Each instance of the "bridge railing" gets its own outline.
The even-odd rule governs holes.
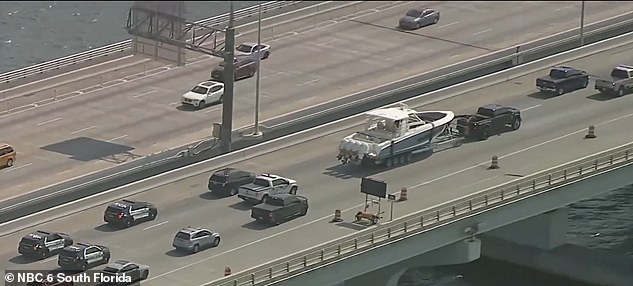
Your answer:
[[[633,164],[633,143],[598,153],[561,166],[549,169],[508,183],[503,185],[485,190],[468,197],[453,201],[403,217],[371,229],[350,235],[280,259],[272,262],[249,269],[212,282],[204,285],[227,286],[265,285],[307,272],[315,268],[342,260],[352,255],[404,239],[479,213],[547,192],[568,184],[585,179],[604,172]]]
[[[70,66],[113,54],[132,51],[132,40],[125,40],[120,42],[93,49],[75,54],[11,71],[0,74],[0,83],[6,83],[50,71]],[[209,26],[219,26],[228,24],[229,12],[195,22]],[[262,4],[262,13],[293,5],[302,1],[270,1]],[[234,21],[247,18],[257,16],[259,11],[257,5],[238,10],[234,12]]]

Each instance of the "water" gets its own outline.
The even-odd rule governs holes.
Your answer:
[[[46,1],[40,2],[0,2],[0,73],[61,57],[130,38],[124,28],[126,23],[128,9],[132,6],[132,1],[110,2],[62,2]],[[633,187],[628,187],[610,193],[604,196],[574,204],[570,210],[570,221],[569,242],[592,248],[607,249],[633,256]],[[524,286],[564,286],[583,285],[567,280],[538,273],[489,260],[482,260],[461,266],[439,267],[413,270],[408,273],[412,279],[402,279],[401,286],[408,285],[499,286],[503,285]],[[197,20],[225,13],[229,10],[228,2],[214,1],[186,1],[186,19]],[[234,2],[235,10],[255,4],[254,2]]]
[[[132,5],[133,1],[91,2],[69,1],[65,2],[45,1],[2,2],[0,4],[0,73],[39,63],[128,39],[129,35],[125,29],[129,9]],[[229,12],[229,1],[185,1],[186,15],[187,20],[197,20]],[[239,9],[257,4],[255,2],[239,1],[234,3],[234,9]]]
[[[569,219],[568,242],[590,248],[607,250],[633,257],[633,186],[628,186],[591,199],[579,202],[570,206]],[[482,259],[465,265],[413,269],[408,271],[399,282],[399,286],[429,286],[433,285],[442,286],[589,286],[579,282],[534,271],[521,267],[514,266],[487,259]]]

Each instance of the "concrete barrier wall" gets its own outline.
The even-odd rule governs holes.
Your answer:
[[[212,158],[222,153],[215,147],[201,152],[194,156],[183,156],[182,150],[186,150],[190,146],[183,146],[178,148],[144,158],[100,172],[95,173],[35,192],[26,196],[3,202],[0,206],[0,223],[8,221],[87,196],[95,194],[158,174]],[[243,148],[291,134],[369,110],[417,96],[432,91],[477,78],[489,74],[501,71],[513,66],[513,61],[509,59],[490,65],[480,65],[481,67],[465,73],[457,73],[450,77],[430,83],[403,87],[403,83],[398,83],[375,90],[360,93],[356,95],[356,99],[348,97],[349,104],[343,109],[320,107],[314,112],[315,116],[307,116],[286,125],[280,125],[276,128],[265,129],[263,138],[259,140],[238,140],[233,143],[234,150],[239,150],[222,156],[230,159],[233,155],[242,158],[257,150],[253,148]],[[559,49],[539,50],[541,58],[561,52],[569,48],[569,44],[563,42]],[[609,33],[601,33],[587,39],[586,43],[596,42],[600,39],[609,35]],[[620,33],[633,30],[633,27],[619,27]],[[358,102],[358,98],[372,98],[372,100]],[[341,102],[333,104],[341,106]],[[239,135],[241,130],[235,131]]]

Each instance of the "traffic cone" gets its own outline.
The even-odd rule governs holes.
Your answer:
[[[231,271],[230,267],[226,266],[224,272],[224,276],[228,276],[231,275]]]
[[[335,210],[334,217],[330,222],[331,223],[337,222],[341,222],[344,220],[341,217],[341,210],[337,210],[339,209]]]
[[[493,157],[492,155],[491,163],[490,167],[487,169],[499,169],[500,167],[498,163],[498,158],[495,154]]]
[[[406,187],[402,187],[400,193],[400,199],[399,197],[398,201],[406,201],[408,199],[407,195],[407,191],[408,191]]]
[[[588,132],[585,136],[584,138],[587,139],[593,139],[598,137],[595,134],[595,126],[592,125],[588,127]]]

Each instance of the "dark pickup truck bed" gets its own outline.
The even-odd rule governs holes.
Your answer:
[[[303,216],[307,214],[308,206],[308,201],[306,197],[288,194],[278,194],[267,197],[263,203],[253,206],[251,210],[251,217],[259,221],[277,225],[285,221],[298,216]]]
[[[507,131],[519,129],[522,121],[520,113],[518,109],[512,107],[490,104],[479,108],[476,114],[470,115],[456,116],[457,124],[457,129],[460,134],[466,138],[484,140],[490,136],[500,134]]]

